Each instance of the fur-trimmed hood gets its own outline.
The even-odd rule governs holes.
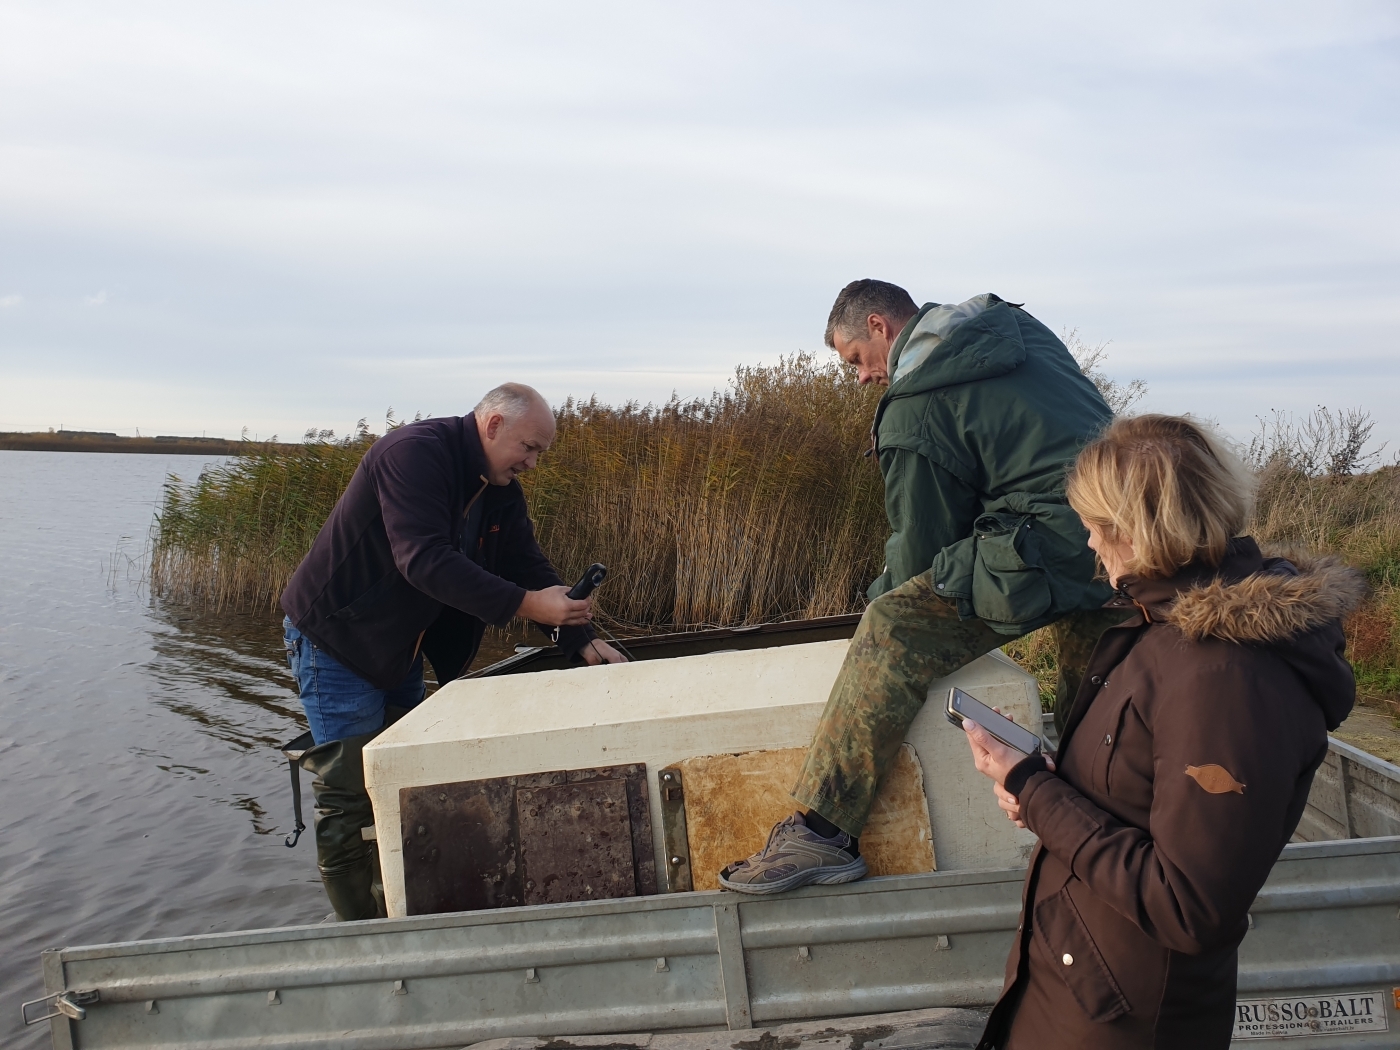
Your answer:
[[[1120,580],[1119,597],[1108,605],[1133,603],[1154,623],[1174,627],[1194,643],[1222,642],[1270,648],[1297,673],[1325,714],[1329,730],[1335,728],[1350,711],[1354,698],[1354,676],[1346,655],[1342,622],[1358,608],[1367,591],[1364,576],[1333,557],[1290,552],[1265,555],[1252,538],[1244,537],[1232,540],[1219,567],[1190,566],[1169,580],[1148,580],[1130,577]]]
[[[1335,557],[1298,555],[1265,559],[1262,570],[1234,582],[1218,578],[1182,591],[1165,618],[1194,642],[1209,637],[1243,644],[1278,644],[1325,625],[1342,621],[1358,608],[1366,592],[1365,578]]]

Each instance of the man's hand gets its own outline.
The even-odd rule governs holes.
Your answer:
[[[593,639],[580,650],[580,655],[587,665],[596,666],[603,663],[614,664],[627,662],[626,657],[605,642]]]
[[[1023,753],[999,741],[974,721],[964,719],[963,726],[968,738],[976,768],[994,781],[994,790],[999,806],[1018,827],[1024,828],[1025,824],[1020,817],[1020,806],[1018,798],[1007,791],[1003,786],[1006,777],[1017,764],[1026,757]],[[1047,767],[1052,773],[1055,769],[1054,760],[1046,756]]]
[[[549,626],[575,626],[585,624],[592,619],[592,599],[575,600],[568,598],[569,586],[559,585],[535,591],[527,591],[516,614],[525,619]]]

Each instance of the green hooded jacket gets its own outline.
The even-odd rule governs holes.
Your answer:
[[[1064,497],[1066,471],[1082,447],[1106,426],[1113,414],[1061,341],[1033,316],[989,293],[957,306],[926,305],[905,326],[890,351],[891,382],[878,407],[873,433],[886,490],[886,509],[891,528],[885,572],[868,588],[871,599],[930,569],[938,593],[956,600],[962,618],[980,617],[997,631],[1014,637],[1051,622],[1072,611],[1099,608],[1112,594],[1106,583],[1095,579],[1095,563],[1084,528]]]

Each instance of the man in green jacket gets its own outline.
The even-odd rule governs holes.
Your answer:
[[[956,305],[927,304],[919,309],[904,289],[885,282],[861,279],[841,290],[827,323],[826,343],[859,372],[860,382],[888,386],[876,412],[871,438],[885,482],[890,527],[885,570],[869,588],[870,603],[854,635],[793,795],[804,808],[776,826],[762,852],[721,872],[722,886],[747,893],[777,893],[812,882],[828,884],[860,879],[867,870],[857,842],[879,786],[933,682],[1017,637],[1051,624],[1060,650],[1055,719],[1063,721],[1099,635],[1120,617],[1101,608],[1112,592],[1097,578],[1085,530],[1064,497],[1065,474],[1081,448],[1107,425],[1113,414],[1059,338],[1024,310],[989,293]]]

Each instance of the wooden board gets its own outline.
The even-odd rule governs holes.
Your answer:
[[[683,773],[691,876],[694,890],[718,889],[718,873],[725,865],[761,850],[773,825],[798,809],[790,793],[808,751],[804,747],[689,758],[677,764]],[[885,777],[859,845],[873,875],[912,874],[935,870],[935,856],[921,765],[912,746],[903,743],[889,774]]]
[[[407,914],[416,915],[657,893],[645,765],[632,765],[561,771],[405,788],[399,790]]]

